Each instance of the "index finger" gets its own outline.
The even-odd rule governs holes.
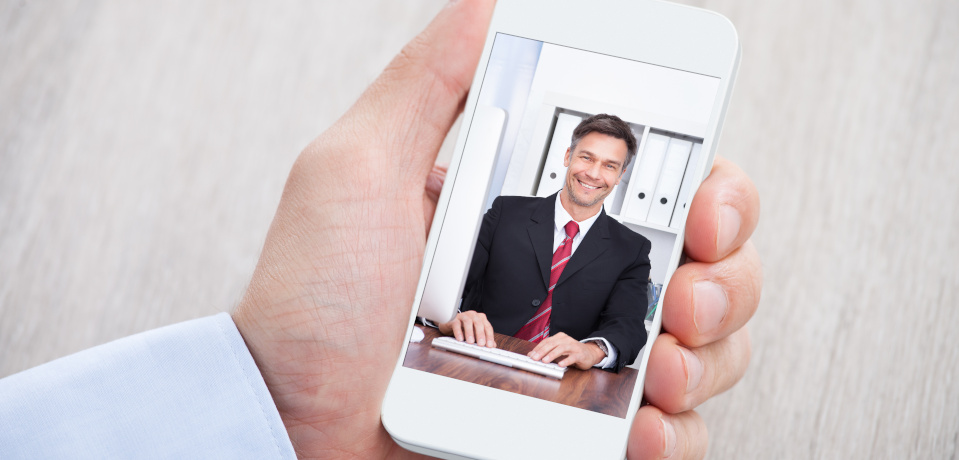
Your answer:
[[[559,345],[558,341],[557,336],[552,336],[545,339],[538,343],[534,349],[527,355],[534,360],[539,360],[547,355]]]
[[[484,323],[484,327],[486,332],[486,346],[493,348],[496,347],[494,331],[492,325],[487,319]]]
[[[762,265],[758,254],[751,242],[747,241],[744,245],[720,261],[713,263],[692,262],[680,266],[671,277],[669,286],[662,298],[662,322],[664,329],[678,337],[684,345],[698,347],[720,339],[743,327],[755,313],[761,297],[762,285]]]
[[[742,169],[727,159],[717,156],[710,174],[701,184],[692,201],[686,223],[685,244],[684,251],[693,259],[704,262],[715,262],[725,257],[739,247],[751,236],[757,225],[760,211],[758,192],[753,183]]]

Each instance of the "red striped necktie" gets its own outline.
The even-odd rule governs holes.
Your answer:
[[[572,247],[572,240],[579,231],[579,225],[572,220],[565,225],[566,236],[553,255],[550,273],[548,292],[546,298],[541,304],[534,315],[514,336],[521,339],[536,343],[549,336],[550,315],[552,308],[553,291],[567,263],[571,257]]]

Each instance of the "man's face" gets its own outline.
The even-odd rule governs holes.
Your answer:
[[[567,150],[564,165],[567,166],[566,181],[564,188],[571,204],[585,210],[600,205],[605,198],[620,181],[623,172],[628,150],[625,141],[611,136],[596,132],[592,132],[581,138],[574,151]]]

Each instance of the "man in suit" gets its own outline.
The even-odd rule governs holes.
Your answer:
[[[602,203],[620,181],[636,150],[636,140],[627,124],[616,116],[601,114],[584,119],[575,129],[564,159],[567,170],[563,189],[548,198],[499,196],[484,217],[465,288],[461,310],[452,321],[439,325],[440,331],[464,341],[494,347],[493,331],[537,342],[530,358],[586,369],[594,366],[617,371],[634,360],[645,343],[646,289],[650,266],[649,259],[650,241],[606,215]]]

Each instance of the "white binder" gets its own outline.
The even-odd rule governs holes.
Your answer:
[[[702,154],[702,143],[695,143],[692,147],[683,180],[669,226],[675,229],[680,229],[684,227],[686,214],[684,210],[687,210],[692,199],[692,192],[697,178],[693,177],[696,174]]]
[[[646,221],[660,174],[667,147],[670,139],[662,134],[648,133],[641,157],[637,166],[634,170],[631,182],[633,186],[631,193],[627,198],[622,215],[635,221]]]
[[[567,168],[564,165],[565,154],[570,145],[572,134],[577,125],[582,121],[581,117],[565,113],[560,113],[557,118],[543,170],[537,190],[536,196],[545,197],[555,193],[563,187]]]
[[[639,154],[629,163],[621,178],[620,183],[615,186],[605,201],[604,206],[607,214],[621,215],[626,196],[625,196],[633,171],[638,160]],[[637,140],[642,139],[643,129],[641,128],[637,130],[635,125],[630,127]]]
[[[648,216],[647,222],[665,227],[668,226],[675,207],[677,198],[689,157],[692,142],[674,138],[670,140],[666,155]]]

